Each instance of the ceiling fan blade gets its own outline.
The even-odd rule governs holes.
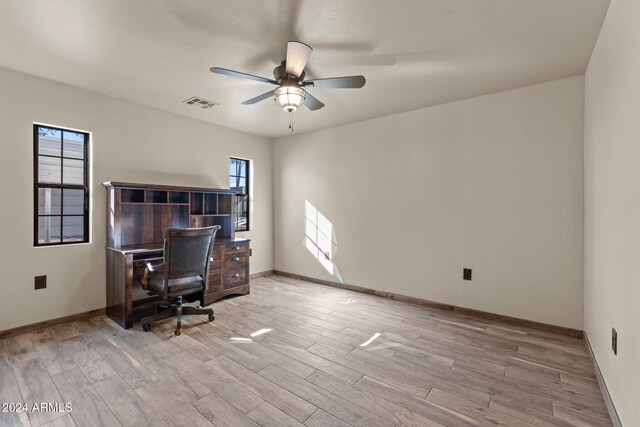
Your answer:
[[[299,77],[300,77],[306,65],[313,50],[311,47],[303,43],[295,41],[290,41],[287,46],[286,67],[286,73]]]
[[[326,105],[320,101],[307,92],[306,93],[304,105],[310,110],[313,111],[320,109]]]
[[[360,88],[364,86],[366,82],[365,76],[358,75],[360,76],[351,76],[330,78],[320,79],[308,80],[304,82],[304,86],[311,86],[317,88]]]
[[[242,105],[251,105],[259,102],[274,96],[274,91],[272,90],[256,97],[250,99],[243,102],[242,101]]]
[[[209,69],[213,73],[244,79],[251,80],[278,85],[278,83],[274,80],[262,77],[240,72],[223,68],[217,67],[213,67]]]

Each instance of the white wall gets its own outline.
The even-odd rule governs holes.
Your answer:
[[[612,0],[610,7],[586,73],[585,160],[586,211],[585,228],[585,329],[622,423],[626,426],[640,425],[640,156],[640,29],[638,23],[640,4],[637,0]],[[611,351],[611,327],[618,331],[618,356]]]
[[[583,76],[576,77],[276,140],[274,148],[274,268],[284,271],[548,323],[583,329]],[[336,272],[331,276],[305,248],[305,201],[312,203],[333,225]],[[462,281],[462,267],[473,268],[473,282]]]
[[[10,71],[0,69],[0,180],[2,239],[0,247],[0,330],[105,307],[105,191],[101,183],[108,180],[228,188],[229,155],[253,159],[255,172],[254,191],[253,231],[237,235],[252,239],[253,256],[251,262],[251,273],[272,270],[272,144],[268,140],[198,121],[151,109]],[[33,145],[32,126],[34,121],[93,132],[93,182],[91,244],[33,249]],[[48,275],[48,289],[34,291],[34,275]]]

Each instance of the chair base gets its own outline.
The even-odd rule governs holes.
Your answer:
[[[181,335],[181,325],[182,315],[208,315],[208,322],[212,322],[215,318],[213,309],[209,309],[183,304],[182,296],[177,296],[174,303],[166,306],[158,306],[158,314],[146,317],[141,320],[142,329],[146,332],[151,329],[151,324],[163,320],[173,317],[177,317],[177,326],[175,331],[175,335]]]

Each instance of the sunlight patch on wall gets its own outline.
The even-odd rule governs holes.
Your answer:
[[[331,222],[310,203],[306,200],[305,205],[305,245],[307,249],[320,263],[330,274],[334,275],[334,265],[332,261],[332,248],[333,246],[331,237],[333,232],[333,226]]]

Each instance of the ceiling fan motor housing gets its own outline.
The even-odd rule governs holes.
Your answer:
[[[273,70],[274,79],[280,84],[289,81],[293,81],[297,83],[300,83],[304,81],[305,74],[304,70],[299,77],[292,75],[288,75],[286,72],[286,61],[282,61],[282,63]]]

